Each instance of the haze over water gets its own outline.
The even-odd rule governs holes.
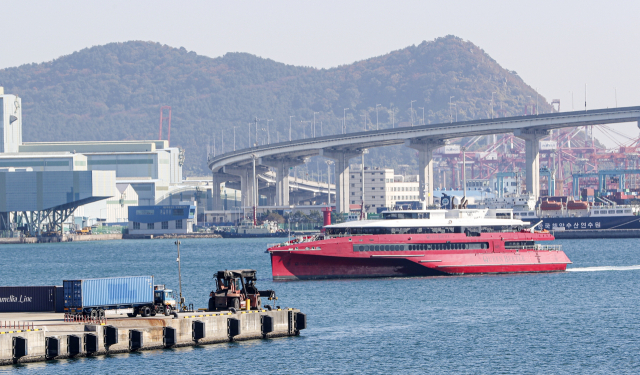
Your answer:
[[[281,306],[300,308],[308,316],[308,328],[298,337],[219,344],[199,347],[163,350],[5,367],[0,367],[0,372],[41,373],[149,373],[153,372],[192,373],[400,373],[416,372],[456,373],[638,373],[640,369],[639,309],[640,261],[637,239],[560,241],[573,264],[567,273],[386,279],[334,280],[275,283],[271,281],[269,256],[263,252],[270,240],[203,239],[181,241],[183,288],[187,301],[204,308],[213,285],[212,274],[219,269],[257,268],[260,289],[275,289]],[[133,275],[154,275],[157,282],[177,289],[178,281],[175,246],[172,240],[128,240],[99,242],[1,246],[0,285],[61,285],[62,279]]]

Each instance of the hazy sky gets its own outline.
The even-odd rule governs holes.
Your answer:
[[[640,20],[640,4],[633,1],[450,1],[445,2],[407,1],[170,1],[24,1],[2,2],[1,14],[4,33],[0,55],[0,68],[50,60],[90,46],[133,40],[153,41],[193,51],[201,55],[216,57],[228,52],[246,52],[289,64],[328,68],[384,54],[426,40],[452,34],[475,43],[505,68],[516,71],[529,84],[549,100],[561,99],[561,111],[584,109],[586,83],[588,109],[612,107],[619,106],[640,106]],[[637,138],[640,132],[635,124],[613,125],[630,137]],[[614,144],[605,137],[598,136],[610,146]]]

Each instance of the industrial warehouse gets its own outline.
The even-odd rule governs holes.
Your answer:
[[[210,201],[211,187],[209,183],[199,181],[183,184],[182,168],[184,161],[184,151],[176,147],[169,147],[169,140],[157,140],[86,142],[45,142],[31,143],[22,141],[22,101],[17,95],[6,94],[0,87],[0,111],[2,141],[0,145],[0,191],[3,198],[0,204],[0,229],[5,237],[19,236],[23,234],[34,236],[78,231],[99,222],[129,227],[133,234],[139,231],[133,227],[143,222],[146,227],[138,233],[147,233],[147,221],[140,219],[135,223],[129,221],[130,207],[152,207],[161,204],[187,204],[185,221],[182,226],[174,224],[178,218],[172,218],[172,233],[192,232],[196,217],[196,207],[203,213]],[[153,233],[169,233],[162,230],[162,219]]]

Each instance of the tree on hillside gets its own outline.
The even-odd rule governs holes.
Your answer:
[[[495,109],[500,107],[500,116],[519,116],[537,93],[514,72],[506,70],[477,46],[454,36],[446,36],[376,57],[331,69],[319,69],[292,66],[244,53],[229,53],[219,58],[210,58],[185,49],[147,42],[114,43],[84,49],[48,62],[0,70],[0,83],[7,92],[22,96],[24,141],[76,141],[156,139],[160,105],[172,106],[172,145],[186,149],[185,176],[206,174],[207,155],[215,149],[217,154],[264,143],[289,140],[289,116],[295,116],[291,129],[293,140],[310,136],[310,124],[299,121],[311,121],[316,111],[316,135],[341,134],[343,116],[348,133],[378,127],[382,129],[408,125],[422,118],[422,106],[426,123],[446,123],[456,119],[460,121],[490,117],[493,91]],[[405,147],[377,149],[369,156],[383,167],[414,163],[414,153]],[[550,112],[551,106],[539,95],[539,113]],[[255,117],[259,117],[258,130],[250,125]],[[266,119],[273,119],[267,128]],[[361,115],[366,115],[366,126]]]

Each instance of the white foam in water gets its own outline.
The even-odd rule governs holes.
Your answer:
[[[640,270],[640,265],[634,265],[630,266],[603,266],[597,267],[567,268],[566,271],[569,272],[584,272],[607,271],[617,271],[636,270]]]

